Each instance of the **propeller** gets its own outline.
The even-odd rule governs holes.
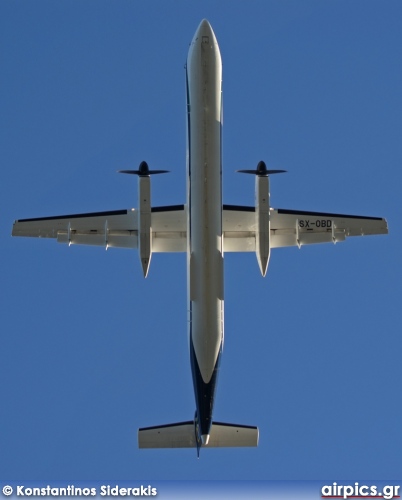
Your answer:
[[[150,170],[147,163],[144,161],[142,161],[139,166],[139,170],[119,170],[118,173],[137,175],[141,177],[147,177],[151,175],[158,174],[168,173],[170,171],[164,170]]]
[[[253,174],[258,176],[262,176],[264,177],[272,174],[283,173],[288,172],[285,170],[268,170],[264,161],[260,161],[257,166],[257,169],[253,170],[238,170],[236,171],[240,173]]]

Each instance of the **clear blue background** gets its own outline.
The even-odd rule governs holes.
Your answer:
[[[253,1],[42,1],[7,0],[0,3],[1,93],[0,245],[1,255],[0,479],[277,479],[396,478],[402,464],[401,387],[401,329],[402,37],[402,4],[399,0]],[[271,178],[271,202],[274,207],[388,217],[390,236],[349,239],[343,244],[273,250],[267,277],[261,278],[254,254],[225,256],[225,346],[215,408],[215,419],[260,426],[259,448],[204,450],[199,461],[194,450],[137,450],[137,427],[192,419],[195,407],[190,372],[187,337],[185,255],[153,255],[148,279],[144,280],[136,251],[58,245],[54,240],[10,238],[13,219],[137,207],[136,179],[115,174],[117,169],[136,168],[143,159],[153,168],[171,169],[171,174],[153,179],[154,205],[185,203],[185,63],[189,42],[202,18],[210,20],[221,48],[223,63],[224,117],[224,203],[254,204],[254,180],[235,173],[236,169],[252,168],[263,158],[270,168],[288,169],[289,173]]]

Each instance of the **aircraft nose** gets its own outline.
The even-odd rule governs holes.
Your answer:
[[[195,66],[202,64],[198,60],[201,56],[201,51],[197,49],[201,46],[205,49],[208,48],[209,55],[208,57],[216,58],[218,62],[219,66],[221,66],[221,60],[220,56],[219,47],[213,30],[208,20],[203,19],[200,23],[193,37],[190,47],[187,60],[188,67],[190,67],[193,61]]]
[[[197,30],[196,35],[198,37],[206,36],[208,37],[212,37],[213,35],[213,31],[211,26],[208,20],[207,19],[203,19],[200,24]]]
[[[208,20],[207,19],[203,19],[200,24],[199,27],[199,29],[206,30],[210,30],[212,29],[210,24]]]

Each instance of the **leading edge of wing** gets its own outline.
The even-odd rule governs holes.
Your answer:
[[[60,220],[67,219],[85,218],[92,217],[103,217],[119,215],[126,215],[130,210],[116,210],[114,211],[109,211],[86,213],[78,214],[74,214],[55,216],[44,217],[23,219],[16,220],[14,224],[17,223],[33,222],[42,221]]]
[[[303,211],[298,210],[280,209],[276,209],[277,213],[280,214],[296,215],[307,216],[321,217],[340,218],[362,219],[373,220],[386,220],[380,217],[362,216],[355,215],[329,213],[325,212]]]
[[[308,216],[340,218],[366,219],[369,220],[387,220],[380,217],[364,216],[345,214],[338,214],[326,212],[304,211],[300,210],[282,209],[270,209],[275,211],[279,214],[297,215]],[[223,210],[243,212],[255,212],[255,206],[249,206],[231,205],[223,204]]]
[[[16,220],[14,224],[19,223],[31,222],[44,221],[59,220],[68,219],[87,218],[92,217],[103,217],[121,215],[127,215],[130,211],[134,211],[134,209],[129,210],[125,209],[126,210],[121,210],[107,211],[86,213],[74,214],[63,215],[57,216],[53,216],[34,218],[20,219]],[[184,210],[184,205],[172,205],[170,206],[152,207],[151,212],[162,212],[177,211]]]
[[[248,212],[255,212],[255,207],[253,206],[247,206],[233,205],[223,204],[222,209],[223,207],[223,211],[229,211]]]

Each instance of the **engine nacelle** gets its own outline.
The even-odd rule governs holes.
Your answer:
[[[270,215],[269,192],[269,177],[257,175],[255,181],[256,231],[256,253],[257,259],[262,275],[265,276],[267,271],[270,255]]]
[[[138,250],[143,273],[145,278],[147,276],[152,254],[152,239],[151,216],[151,200],[150,177],[140,175],[138,178]]]
[[[151,198],[150,175],[166,173],[169,171],[163,170],[150,170],[146,162],[142,161],[139,166],[139,170],[124,170],[118,171],[121,173],[137,175],[138,177],[138,250],[142,268],[145,277],[147,276],[152,254],[152,239],[151,216]]]
[[[267,271],[270,255],[270,207],[269,198],[270,194],[269,187],[269,175],[272,174],[287,172],[284,170],[268,170],[264,161],[260,161],[255,170],[237,170],[241,173],[251,174],[256,176],[255,183],[255,192],[256,236],[256,253],[257,259],[262,275],[265,276]]]

